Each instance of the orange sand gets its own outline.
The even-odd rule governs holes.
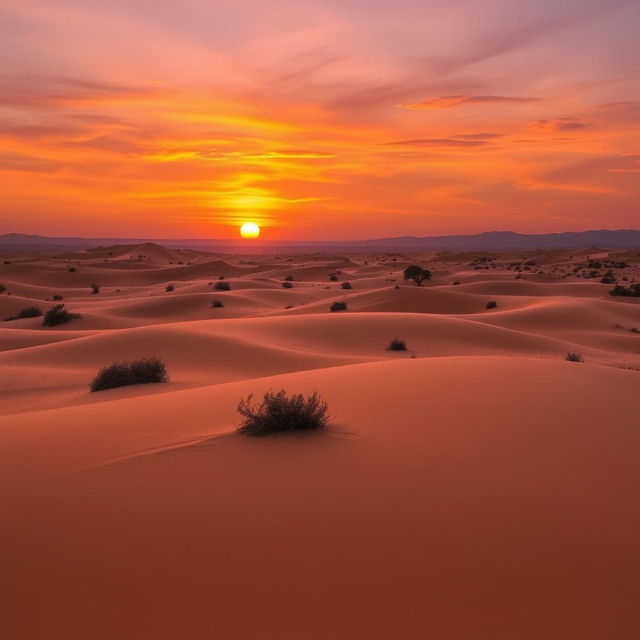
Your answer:
[[[609,297],[610,287],[572,271],[586,260],[584,252],[328,257],[224,257],[147,245],[35,256],[4,256],[0,268],[2,318],[34,304],[46,310],[54,293],[83,318],[55,328],[43,328],[39,317],[0,324],[0,466],[2,493],[2,631],[11,640],[140,639],[370,639],[505,640],[630,639],[639,637],[640,487],[640,333],[640,299]],[[317,390],[328,402],[333,421],[325,433],[251,439],[234,434],[238,398],[272,388],[305,393]],[[88,393],[88,382],[105,363],[149,355],[163,357],[171,375],[171,382]],[[434,269],[434,281],[422,288],[401,282],[401,269],[417,261]],[[624,252],[628,266],[615,274],[640,282],[640,254]],[[409,353],[385,351],[392,337],[405,339]],[[496,267],[476,269],[468,263],[490,254]],[[510,262],[536,261],[518,280]],[[337,270],[354,288],[346,291],[327,277]],[[232,284],[229,292],[211,291],[220,274]],[[330,313],[328,307],[335,300],[347,301],[348,312]],[[585,363],[564,362],[566,351],[581,351]],[[289,273],[295,278],[292,290],[280,285]],[[103,286],[97,296],[89,292],[93,281]],[[210,308],[213,299],[224,300],[224,309]]]

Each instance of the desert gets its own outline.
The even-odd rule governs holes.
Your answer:
[[[640,297],[610,295],[616,284],[626,288],[640,281],[640,254],[637,250],[571,249],[519,251],[269,255],[221,254],[142,243],[68,251],[6,252],[0,258],[0,341],[0,449],[2,482],[3,634],[9,639],[142,638],[434,638],[443,639],[635,638],[640,524],[637,496],[639,483]],[[237,433],[239,399],[278,390],[307,394],[317,391],[329,406],[329,423],[323,431],[252,438]],[[170,379],[160,384],[135,384],[93,392],[88,387],[99,370],[111,363],[153,357],[163,360]],[[43,316],[16,318],[24,308],[45,311],[59,304],[76,316],[61,325],[43,327]],[[420,286],[403,276],[412,264],[429,269],[433,277]],[[394,338],[405,348],[388,349]]]
[[[639,640],[640,633],[640,1],[620,0],[0,0],[0,640]]]

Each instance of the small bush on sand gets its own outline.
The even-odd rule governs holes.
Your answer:
[[[7,288],[4,284],[0,284],[0,293],[4,293],[7,289]]]
[[[63,300],[63,296],[58,294],[55,294],[52,299],[55,301],[58,301]]]
[[[286,281],[282,282],[282,287],[285,288],[289,289],[293,288],[293,284],[289,281]]]
[[[352,286],[350,282],[342,282],[340,286],[341,286],[341,288],[345,290],[349,290],[352,289]]]
[[[286,281],[290,282],[294,280],[294,279],[293,275],[288,275],[283,279]]]
[[[455,280],[452,284],[455,286],[460,285],[461,283],[461,282],[456,280],[456,282]]]
[[[18,313],[18,318],[39,318],[42,314],[42,309],[39,307],[27,307]]]
[[[167,382],[169,378],[165,365],[159,358],[154,357],[125,362],[116,362],[100,370],[94,379],[91,383],[90,387],[92,392],[113,388],[135,384],[158,383]]]
[[[640,283],[636,283],[626,287],[622,285],[617,285],[609,292],[611,296],[640,297]]]
[[[253,436],[262,436],[275,433],[294,431],[317,430],[325,427],[328,420],[328,406],[316,392],[307,397],[301,394],[293,394],[288,397],[285,391],[281,390],[277,394],[271,391],[264,394],[262,401],[255,405],[251,404],[252,394],[246,400],[242,398],[239,403],[238,410],[243,419],[238,429],[240,433]]]
[[[329,279],[329,280],[334,282],[337,281],[338,281],[338,276],[335,274],[330,274]]]
[[[565,360],[572,362],[584,362],[584,359],[581,353],[574,351],[570,352],[568,352],[565,356]]]
[[[59,325],[80,317],[81,315],[67,311],[64,304],[58,304],[49,309],[45,314],[43,320],[43,326],[54,326]]]
[[[68,268],[68,271],[71,273],[75,273],[77,270],[77,268],[72,266]]]
[[[490,301],[486,303],[486,308],[488,309],[492,309],[497,307],[497,302],[495,301]]]
[[[399,339],[395,338],[393,339],[392,339],[388,347],[388,350],[393,351],[406,351],[407,349],[405,342]]]
[[[629,330],[633,333],[640,334],[640,329],[636,327],[634,327]]]
[[[340,302],[336,301],[330,306],[330,310],[331,312],[342,311],[346,311],[347,309],[347,303],[345,302]]]
[[[95,295],[100,293],[100,285],[96,284],[92,284],[90,285],[92,290],[91,292],[94,296]]]
[[[23,309],[14,316],[9,317],[5,318],[5,321],[11,321],[17,319],[39,317],[43,315],[42,310],[37,307],[33,306],[28,308]]]
[[[213,288],[216,290],[221,291],[227,291],[231,290],[231,287],[229,282],[222,280],[220,280],[215,283]]]
[[[223,308],[224,306],[224,305],[223,301],[219,300],[214,300],[212,303],[212,307],[215,308]]]
[[[166,288],[166,292],[173,292],[175,287],[174,286],[173,284],[168,284]]]

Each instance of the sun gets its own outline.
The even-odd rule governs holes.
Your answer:
[[[240,230],[240,234],[243,238],[247,239],[251,239],[259,237],[260,233],[260,227],[256,224],[252,222],[246,222],[241,225]]]

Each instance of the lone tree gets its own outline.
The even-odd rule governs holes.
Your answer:
[[[403,276],[404,280],[413,280],[418,286],[422,286],[422,281],[431,279],[431,271],[428,270],[416,265],[411,265],[404,270]]]

